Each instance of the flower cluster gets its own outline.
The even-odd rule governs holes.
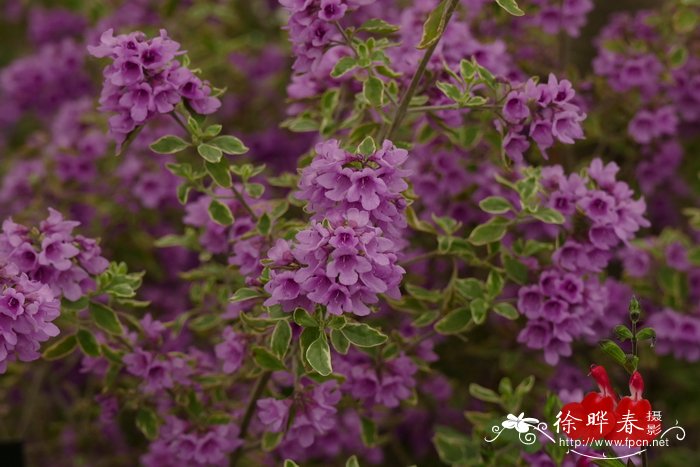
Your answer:
[[[672,136],[676,134],[679,121],[674,108],[671,106],[665,106],[655,110],[648,110],[644,109],[637,112],[634,117],[630,122],[628,128],[628,132],[634,141],[641,144],[647,144],[654,139],[666,136]]]
[[[649,226],[649,222],[644,218],[645,204],[642,199],[633,200],[633,193],[627,184],[616,180],[618,166],[613,163],[604,165],[600,159],[595,159],[588,168],[586,179],[575,173],[566,177],[561,166],[543,168],[541,181],[546,193],[545,203],[565,216],[568,226],[573,229],[578,211],[582,212],[586,226],[585,237],[568,239],[552,255],[553,267],[541,273],[538,284],[522,287],[519,291],[518,309],[528,318],[528,323],[519,336],[518,340],[531,348],[544,349],[546,362],[555,365],[560,356],[571,356],[571,342],[575,339],[593,335],[593,326],[606,314],[607,292],[595,275],[604,270],[612,258],[614,249],[621,243],[630,242],[640,228]]]
[[[83,68],[84,56],[82,48],[72,40],[67,39],[60,42],[47,44],[40,48],[37,53],[14,61],[0,72],[0,89],[3,99],[15,105],[22,111],[31,111],[43,118],[53,114],[58,107],[64,102],[87,94],[91,88],[90,81]]]
[[[222,199],[228,206],[236,218],[231,226],[224,226],[213,221],[208,212],[208,207],[211,202],[211,196],[201,196],[186,206],[186,214],[183,219],[185,224],[202,228],[202,232],[199,238],[200,244],[208,251],[215,254],[229,254],[229,263],[237,266],[242,274],[246,275],[249,282],[254,281],[263,269],[260,261],[263,256],[264,242],[260,235],[245,236],[243,235],[255,229],[255,222],[239,201],[235,199]],[[252,206],[253,210],[259,213],[268,208],[262,203],[255,203],[253,199],[242,193],[245,202]],[[226,190],[217,187],[215,194],[222,196],[226,195]]]
[[[145,467],[158,467],[176,465],[189,465],[199,467],[228,465],[228,455],[244,443],[239,437],[239,429],[237,425],[231,423],[220,425],[213,425],[204,431],[198,431],[187,422],[174,416],[168,416],[160,430],[158,439],[150,443],[148,452],[140,458]]]
[[[107,268],[108,262],[101,254],[101,250],[96,240],[79,235],[73,235],[72,231],[80,223],[73,221],[66,221],[58,211],[49,208],[49,217],[41,222],[38,229],[31,229],[16,223],[11,219],[6,219],[2,224],[2,231],[0,235],[0,256],[8,262],[16,264],[20,271],[28,275],[31,279],[49,285],[54,296],[63,296],[69,300],[76,301],[94,288],[94,281],[91,276],[99,274]]]
[[[114,61],[104,69],[105,80],[100,98],[101,110],[116,113],[109,120],[111,133],[119,143],[123,142],[127,135],[137,127],[156,114],[165,114],[174,110],[175,106],[184,100],[198,114],[210,114],[217,110],[221,104],[217,98],[212,96],[212,89],[208,84],[200,79],[189,69],[178,62],[175,57],[184,53],[180,48],[180,44],[168,38],[166,31],[161,29],[159,36],[151,39],[139,32],[114,36],[110,29],[102,34],[99,46],[89,46],[88,49],[93,56],[110,58]]]
[[[325,48],[333,40],[341,37],[334,23],[342,18],[348,10],[353,10],[372,3],[376,0],[279,0],[281,5],[289,12],[290,16],[287,28],[295,57],[294,71],[298,73],[305,73],[311,70],[322,56]]]
[[[55,298],[48,285],[31,279],[15,264],[6,262],[7,258],[3,257],[0,263],[0,374],[4,373],[7,368],[8,361],[20,360],[26,362],[36,360],[40,356],[38,352],[41,343],[59,334],[59,330],[52,322],[60,315],[60,302]]]
[[[647,324],[655,329],[656,333],[656,342],[655,346],[656,352],[662,355],[667,355],[672,354],[676,359],[694,362],[700,360],[700,319],[694,316],[690,316],[682,314],[670,309],[666,309],[653,314],[649,319]]]
[[[546,150],[552,146],[556,140],[566,144],[573,144],[575,140],[584,138],[581,122],[585,119],[586,115],[574,101],[576,93],[568,80],[559,80],[551,73],[546,83],[538,83],[532,78],[526,82],[524,86],[510,92],[503,105],[503,115],[507,123],[507,132],[503,140],[503,147],[506,153],[514,162],[519,163],[523,162],[523,154],[530,146],[529,139],[533,139],[546,159]]]
[[[55,160],[57,174],[62,181],[75,181],[81,184],[87,184],[94,180],[97,173],[96,160],[106,154],[108,143],[107,138],[103,131],[94,125],[87,125],[83,120],[94,108],[93,102],[88,97],[67,102],[60,108],[54,119],[51,127],[52,141],[47,151]]]
[[[287,312],[299,306],[313,311],[313,304],[325,305],[329,313],[339,315],[344,312],[364,316],[371,312],[367,305],[378,302],[377,294],[383,293],[395,298],[401,296],[398,287],[405,271],[397,262],[395,242],[384,236],[382,230],[369,224],[369,213],[351,207],[344,215],[337,214],[321,222],[313,221],[310,227],[298,233],[293,244],[281,239],[268,253],[272,266],[280,268],[272,270],[269,282],[265,286],[265,290],[271,295],[264,304],[270,306],[280,303]]]
[[[658,35],[648,23],[649,12],[640,12],[633,16],[622,14],[614,16],[612,20],[601,32],[597,40],[598,54],[593,63],[594,70],[597,75],[606,78],[611,88],[618,92],[624,92],[635,89],[640,90],[643,101],[657,93],[660,85],[659,79],[664,67],[656,55],[647,52],[635,50],[632,46],[626,51],[627,46],[623,45],[623,51],[613,50],[605,46],[610,43],[618,43],[626,37],[634,37],[645,40],[652,41],[658,40]]]
[[[59,41],[67,37],[72,37],[82,35],[87,25],[87,21],[84,17],[66,9],[60,8],[53,8],[49,9],[41,7],[35,7],[30,10],[28,21],[28,34],[33,43],[37,44],[41,44]]]
[[[290,411],[294,409],[294,418],[285,435],[285,442],[307,448],[314,444],[315,438],[322,436],[335,426],[336,406],[340,400],[341,394],[335,381],[328,381],[317,385],[310,384],[297,393],[294,401],[269,398],[260,399],[257,403],[259,420],[267,432],[281,432],[286,428]]]
[[[401,401],[408,399],[412,396],[416,383],[414,376],[418,369],[411,359],[403,354],[384,362],[381,370],[377,369],[371,358],[365,354],[355,351],[345,356],[338,355],[334,364],[338,373],[347,376],[342,389],[355,399],[370,408],[376,405],[391,408],[398,407]]]
[[[385,141],[380,149],[369,155],[353,154],[341,148],[337,140],[331,140],[318,144],[315,149],[317,154],[309,166],[302,171],[296,196],[308,202],[307,209],[313,212],[315,220],[321,220],[325,217],[337,217],[337,213],[345,213],[352,208],[369,213],[369,222],[381,229],[384,235],[391,239],[399,239],[406,225],[405,214],[406,201],[401,193],[409,187],[404,179],[410,172],[401,168],[408,157],[408,151],[396,148],[390,141]]]
[[[565,0],[561,1],[545,0],[535,0],[531,2],[538,10],[532,14],[529,13],[522,19],[531,24],[540,28],[547,34],[554,35],[562,31],[566,32],[569,36],[578,37],[582,28],[586,23],[588,14],[593,8],[593,2],[590,0]]]

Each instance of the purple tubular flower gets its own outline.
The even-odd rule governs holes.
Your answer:
[[[198,78],[188,68],[182,67],[175,57],[184,53],[180,48],[180,44],[169,38],[165,30],[161,30],[158,37],[147,39],[143,33],[139,32],[114,36],[113,29],[103,32],[98,46],[88,46],[88,51],[95,57],[109,57],[114,61],[103,70],[105,80],[100,98],[101,110],[115,114],[109,120],[111,134],[120,145],[129,133],[156,115],[171,112],[178,103],[184,100],[198,113],[207,115],[215,112],[221,105],[220,101],[211,95],[212,91],[209,85]]]

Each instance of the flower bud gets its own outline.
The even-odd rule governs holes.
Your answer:
[[[631,397],[634,401],[642,399],[642,395],[644,388],[644,384],[643,379],[641,375],[637,370],[632,375],[629,382],[629,385]]]
[[[629,313],[630,319],[632,323],[636,323],[639,321],[641,314],[641,310],[640,305],[637,299],[633,296],[629,304]]]
[[[613,400],[617,401],[617,397],[613,388],[612,387],[608,374],[603,366],[593,364],[591,367],[590,376],[592,376],[598,384],[600,391],[603,396],[609,396],[613,398]]]

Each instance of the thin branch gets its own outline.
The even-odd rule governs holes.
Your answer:
[[[380,144],[383,140],[391,137],[395,130],[399,127],[406,115],[410,102],[413,97],[424,74],[428,64],[442,36],[442,33],[426,50],[410,83],[400,101],[392,120],[391,124],[388,128],[384,126],[378,137]],[[459,0],[451,0],[447,7],[445,22],[445,27],[442,32],[447,28],[452,15],[459,3]]]
[[[261,375],[256,382],[252,393],[246,408],[243,419],[240,426],[240,431],[239,438],[245,440],[256,406],[257,402],[268,383],[271,376],[271,371],[267,371]],[[234,467],[238,462],[243,452],[242,448],[237,448],[231,455],[229,466]]]

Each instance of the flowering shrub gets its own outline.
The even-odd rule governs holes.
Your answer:
[[[607,467],[636,464],[690,465],[693,443],[635,453],[624,447],[593,445],[577,451],[546,442],[547,431],[527,445],[513,438],[484,443],[496,423],[527,434],[528,414],[557,425],[571,439],[623,440],[615,422],[659,410],[691,432],[700,427],[693,363],[700,361],[700,186],[696,159],[700,113],[699,3],[694,0],[663,0],[646,9],[624,1],[613,12],[590,0],[289,0],[245,2],[130,0],[100,4],[84,1],[44,3],[10,0],[2,5],[0,71],[0,367],[1,459],[21,465],[209,466],[294,465],[589,465],[597,455]],[[596,426],[561,426],[560,415],[582,418],[598,413],[607,418]],[[668,420],[654,416],[638,439],[651,442]],[[629,382],[630,396],[618,397],[615,389]]]

